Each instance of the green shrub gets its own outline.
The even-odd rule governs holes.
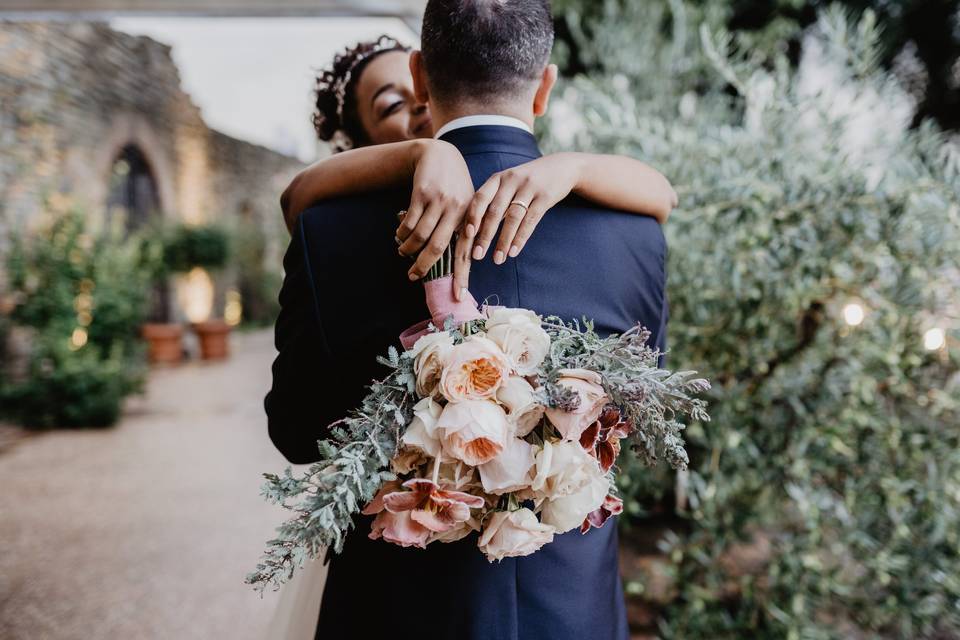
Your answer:
[[[820,93],[803,85],[785,57],[735,53],[738,36],[716,35],[723,4],[670,2],[609,3],[580,43],[580,58],[602,65],[603,73],[573,79],[552,103],[548,137],[554,144],[628,154],[648,161],[672,179],[682,203],[666,226],[670,243],[669,290],[671,309],[668,366],[696,368],[713,381],[710,424],[692,424],[686,434],[691,454],[689,477],[629,466],[622,480],[629,513],[649,516],[674,510],[676,486],[686,497],[685,506],[656,523],[669,529],[667,556],[676,593],[662,609],[661,636],[688,640],[958,637],[960,629],[960,395],[955,296],[960,258],[960,153],[932,125],[906,130],[905,93],[876,66],[877,28],[869,12],[854,26],[835,10],[823,15],[807,45],[821,52],[818,71],[833,81]],[[948,348],[925,352],[921,336],[933,325],[947,329]],[[760,560],[748,568],[732,566],[752,540]],[[866,312],[860,324],[844,322],[844,306],[856,303]],[[870,138],[857,137],[857,122],[867,127]]]
[[[14,236],[7,264],[8,288],[18,301],[10,316],[11,323],[31,330],[30,358],[24,379],[9,380],[2,392],[6,412],[26,426],[106,426],[117,420],[124,398],[141,386],[145,367],[139,330],[146,314],[149,273],[144,267],[140,240],[125,238],[120,230],[109,230],[95,235],[88,231],[84,215],[74,211],[55,215],[49,227],[38,235]]]
[[[179,225],[167,232],[164,237],[164,263],[171,272],[187,272],[196,266],[210,270],[219,269],[226,265],[229,255],[229,241],[227,233],[219,227],[211,226]]]

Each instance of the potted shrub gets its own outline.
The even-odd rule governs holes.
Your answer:
[[[229,253],[229,244],[226,232],[215,226],[181,225],[172,231],[165,245],[165,262],[172,271],[185,274],[184,282],[188,296],[188,303],[199,302],[199,308],[186,308],[186,312],[192,328],[198,337],[201,357],[205,359],[225,358],[228,354],[228,339],[231,327],[222,318],[209,318],[209,310],[212,305],[213,284],[207,272],[219,270],[226,264]],[[191,301],[190,296],[201,299]]]
[[[141,336],[147,341],[149,361],[156,364],[177,364],[183,359],[183,324],[169,321],[169,306],[167,280],[171,272],[170,266],[167,262],[165,239],[162,229],[157,228],[151,233],[144,234],[141,241],[141,261],[146,271],[150,274],[152,286],[150,308],[147,321],[141,326]]]

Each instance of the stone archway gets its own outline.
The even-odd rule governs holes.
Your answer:
[[[114,160],[110,174],[107,201],[108,216],[123,215],[127,232],[132,232],[140,229],[162,214],[157,183],[146,157],[136,144],[126,144]]]

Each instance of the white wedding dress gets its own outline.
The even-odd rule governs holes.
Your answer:
[[[302,568],[295,571],[293,578],[281,587],[276,608],[269,626],[265,640],[314,640],[317,626],[320,605],[326,577],[326,567],[323,563],[323,554],[319,559],[307,561]]]

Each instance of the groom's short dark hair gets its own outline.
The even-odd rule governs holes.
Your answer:
[[[442,99],[508,96],[528,83],[537,80],[548,63],[554,36],[552,17],[549,0],[429,0],[426,5],[421,32],[421,50],[431,92]]]

